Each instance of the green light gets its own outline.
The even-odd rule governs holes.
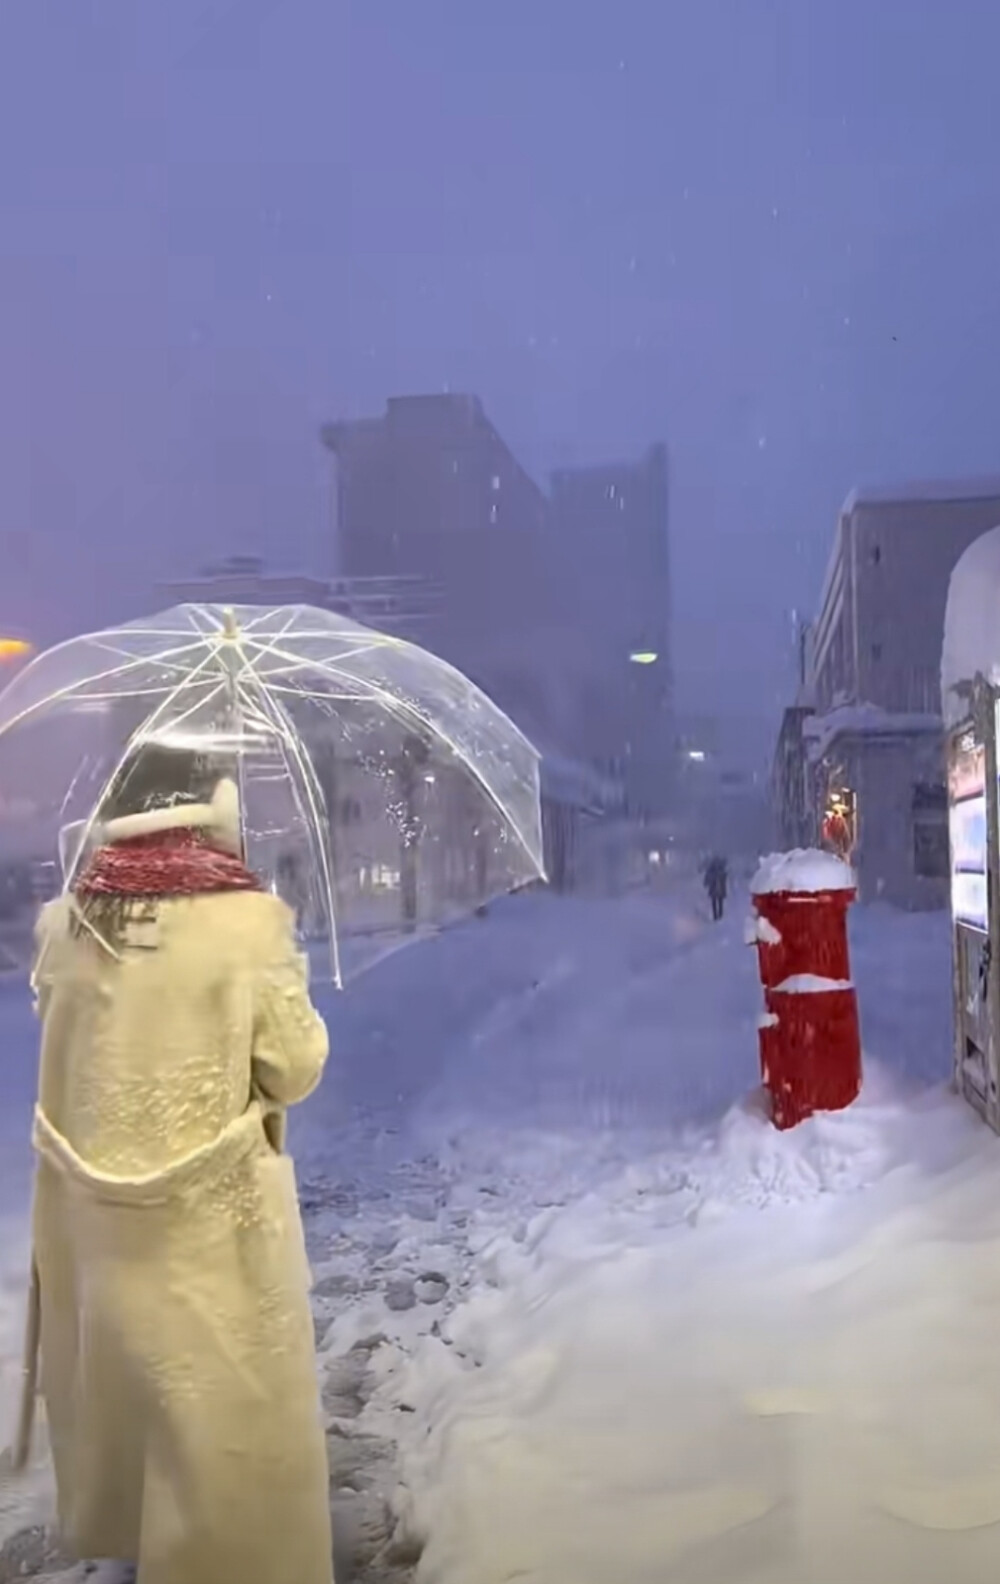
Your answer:
[[[631,653],[630,657],[631,663],[641,665],[653,665],[658,659],[658,653],[651,651],[639,651]]]

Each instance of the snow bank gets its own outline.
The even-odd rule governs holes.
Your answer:
[[[405,1417],[406,1526],[426,1541],[419,1584],[498,1584],[517,1576],[556,1584],[661,1584],[665,1578],[726,1580],[726,1584],[831,1584],[905,1578],[912,1584],[974,1584],[989,1574],[1000,1513],[1000,1363],[994,1343],[1000,1313],[1000,1166],[980,1127],[948,1096],[917,1103],[877,1081],[874,1094],[850,1113],[813,1119],[793,1134],[776,1134],[752,1105],[738,1108],[700,1152],[631,1168],[599,1195],[532,1223],[490,1249],[488,1278],[435,1337],[427,1336],[410,1359],[386,1357],[380,1405],[417,1408]]]
[[[382,1349],[374,1422],[402,1434],[406,1485],[398,1505],[403,1532],[426,1542],[418,1584],[497,1584],[517,1576],[547,1584],[662,1584],[666,1577],[743,1584],[837,1584],[906,1577],[910,1584],[976,1584],[996,1541],[955,1527],[955,1512],[988,1483],[964,1447],[949,1392],[977,1391],[970,1433],[989,1461],[1000,1448],[1000,1366],[990,1334],[1000,1321],[1000,1168],[993,1140],[967,1110],[942,1092],[921,1093],[868,1058],[865,1091],[851,1111],[814,1117],[792,1132],[777,1133],[758,1094],[733,1106],[716,1124],[645,1141],[624,1126],[586,1129],[571,1103],[575,1084],[612,1083],[615,1066],[646,1045],[660,1086],[683,1121],[676,1075],[707,1065],[728,1075],[731,1096],[751,1088],[756,1064],[754,977],[738,931],[728,926],[621,984],[617,995],[589,969],[541,992],[563,1001],[543,1018],[544,1040],[533,1039],[538,1001],[513,1007],[464,1063],[462,1084],[436,1089],[430,1109],[466,1100],[453,1115],[454,1161],[479,1253],[461,1307],[410,1347]],[[950,995],[949,936],[938,917],[859,908],[852,915],[856,975],[872,992],[875,1048],[900,1071],[947,1073]],[[501,1067],[518,1090],[522,1045],[537,1081],[559,1070],[566,1128],[541,1130],[527,1092],[484,1144],[484,1116],[496,1121]],[[946,1415],[955,1491],[933,1489],[935,1415]],[[471,1070],[496,1056],[497,1086],[487,1108]],[[978,1193],[999,1255],[982,1269]],[[996,1294],[989,1318],[975,1312],[985,1288]],[[937,1528],[919,1516],[925,1498]]]
[[[1000,683],[1000,526],[976,540],[962,555],[952,572],[947,599],[942,654],[942,690],[945,719],[949,725],[959,724],[968,712],[967,701],[956,688],[980,675],[994,684]]]
[[[855,878],[849,866],[833,854],[819,850],[796,850],[764,858],[751,884],[752,895],[788,893],[813,893],[853,890],[856,884]]]

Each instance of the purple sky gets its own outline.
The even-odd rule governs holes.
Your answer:
[[[329,498],[316,428],[324,418],[381,411],[387,394],[446,388],[475,390],[510,443],[541,478],[551,466],[635,452],[662,436],[672,449],[677,665],[683,698],[771,711],[790,683],[789,610],[815,603],[839,503],[855,482],[1000,469],[1000,156],[994,127],[1000,8],[989,0],[363,0],[5,0],[0,10],[0,504],[0,621],[48,633],[156,604],[156,581],[241,546],[290,565],[327,558]]]

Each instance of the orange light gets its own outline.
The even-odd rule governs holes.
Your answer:
[[[13,638],[0,638],[0,662],[11,659],[26,657],[33,652],[32,645],[25,640]]]

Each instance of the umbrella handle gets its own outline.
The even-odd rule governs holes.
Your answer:
[[[33,1254],[29,1289],[22,1372],[22,1387],[16,1436],[12,1450],[12,1466],[15,1473],[23,1472],[30,1460],[38,1392],[41,1315],[40,1283],[37,1262]]]

